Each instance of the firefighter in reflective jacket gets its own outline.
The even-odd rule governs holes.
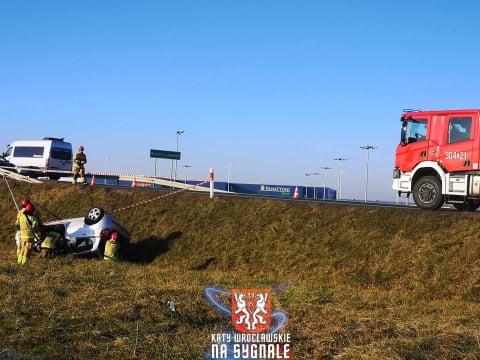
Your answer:
[[[74,162],[73,173],[72,184],[76,184],[78,176],[80,175],[80,183],[85,184],[86,184],[85,171],[85,167],[83,166],[87,163],[87,159],[85,154],[84,153],[84,148],[83,146],[79,146],[77,154],[76,153],[73,160]]]
[[[35,209],[32,203],[28,202],[24,209],[19,211],[17,218],[16,225],[19,230],[20,234],[20,246],[18,250],[18,254],[17,259],[18,263],[22,265],[26,265],[30,260],[30,256],[35,240],[40,241],[42,234],[42,226],[41,222],[35,214]]]
[[[20,236],[19,226],[20,222],[20,218],[23,214],[27,205],[28,204],[32,204],[30,200],[27,198],[25,198],[21,200],[22,208],[18,211],[15,226],[16,224],[18,236],[15,238],[19,240],[17,241],[16,242],[16,253],[17,259],[20,254],[20,243],[21,245]],[[36,209],[34,209],[33,215],[36,217],[39,223],[39,227],[43,229],[43,224],[42,224],[40,219],[40,215]]]
[[[104,255],[104,260],[117,261],[119,260],[119,256],[120,244],[117,238],[118,238],[118,233],[114,231],[111,235],[110,239],[106,242],[105,246]]]
[[[20,222],[20,217],[23,216],[25,209],[26,205],[31,202],[28,200],[30,199],[24,198],[21,203],[22,203],[22,208],[18,211],[16,220],[15,225],[17,229],[18,237],[18,241],[16,241],[16,254],[17,258],[19,257],[20,253],[20,243],[21,245],[19,230],[20,230],[19,226]]]
[[[45,237],[41,244],[40,258],[54,257],[63,247],[63,238],[59,230],[55,229],[56,230],[49,230],[45,235]]]

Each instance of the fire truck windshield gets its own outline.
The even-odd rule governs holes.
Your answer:
[[[411,117],[405,118],[407,117],[402,117],[401,142],[402,145],[407,145],[414,142],[422,141],[426,139],[427,131],[427,118],[417,118],[415,119]]]

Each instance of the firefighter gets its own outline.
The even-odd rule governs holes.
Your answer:
[[[27,198],[23,198],[21,204],[22,202],[22,209],[20,209],[20,211],[24,211],[27,205],[27,204],[31,204],[33,207],[33,214],[37,219],[41,228],[43,228],[43,224],[41,220],[41,217],[39,212],[35,206],[33,206],[33,203]]]
[[[56,229],[47,231],[41,245],[40,258],[50,258],[55,256],[63,247],[63,239],[60,228],[54,228]]]
[[[24,198],[21,202],[22,206],[20,210],[18,211],[15,226],[16,224],[17,232],[19,233],[20,228],[19,227],[20,222],[20,218],[24,213],[27,204],[32,204],[30,200],[28,198]],[[40,216],[37,210],[34,210],[34,214],[33,215],[37,218],[40,228],[42,228],[43,224],[41,223]],[[18,241],[17,243],[16,241],[17,253],[17,259],[20,253],[20,241]],[[20,237],[20,234],[18,234],[18,238]]]
[[[106,242],[105,246],[104,255],[104,260],[114,261],[118,261],[119,259],[119,255],[120,245],[118,237],[118,233],[114,231],[114,232],[111,233],[110,239]]]
[[[72,184],[76,185],[78,176],[80,175],[80,183],[82,184],[86,184],[85,169],[85,167],[84,167],[87,162],[87,158],[84,152],[84,148],[83,146],[79,146],[77,154],[75,154],[73,161],[74,161],[73,172]]]
[[[22,206],[19,211],[18,211],[16,220],[15,225],[17,229],[18,237],[19,239],[20,235],[19,233],[20,229],[19,225],[20,223],[20,217],[23,216],[25,210],[25,206],[30,202],[29,199],[25,198],[21,201]],[[16,254],[17,258],[19,257],[20,253],[20,241],[16,241]],[[16,238],[17,240],[17,235]]]
[[[40,241],[42,234],[42,227],[41,222],[35,214],[35,209],[32,203],[30,202],[26,204],[24,209],[19,211],[16,223],[20,233],[20,246],[17,259],[18,263],[22,265],[26,265],[29,261],[31,252],[35,241]]]

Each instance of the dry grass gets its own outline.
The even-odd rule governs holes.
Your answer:
[[[480,255],[478,214],[408,211],[315,204],[283,200],[235,199],[196,194],[176,194],[114,214],[131,231],[133,242],[128,260],[115,264],[91,259],[58,258],[46,260],[35,257],[27,267],[17,267],[13,239],[16,211],[5,183],[1,181],[0,192],[2,220],[0,224],[0,293],[3,299],[0,314],[0,347],[23,354],[25,359],[202,359],[212,333],[220,332],[230,324],[203,297],[203,288],[213,284],[225,289],[241,287],[274,287],[284,284],[291,285],[274,295],[273,306],[290,316],[285,332],[291,333],[296,359],[480,359]],[[38,205],[44,221],[84,215],[91,206],[97,205],[111,211],[167,193],[129,189],[83,188],[53,183],[34,185],[10,182],[17,202],[27,195]],[[169,299],[178,305],[178,312],[172,313],[165,305]]]

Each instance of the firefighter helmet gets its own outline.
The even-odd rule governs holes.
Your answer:
[[[119,232],[113,231],[111,235],[111,240],[116,241],[117,241],[118,233]]]
[[[28,214],[32,214],[35,210],[34,205],[30,202],[26,204],[25,208],[25,212]]]
[[[23,198],[21,202],[23,207],[26,207],[26,205],[31,203],[29,199],[27,198]]]

